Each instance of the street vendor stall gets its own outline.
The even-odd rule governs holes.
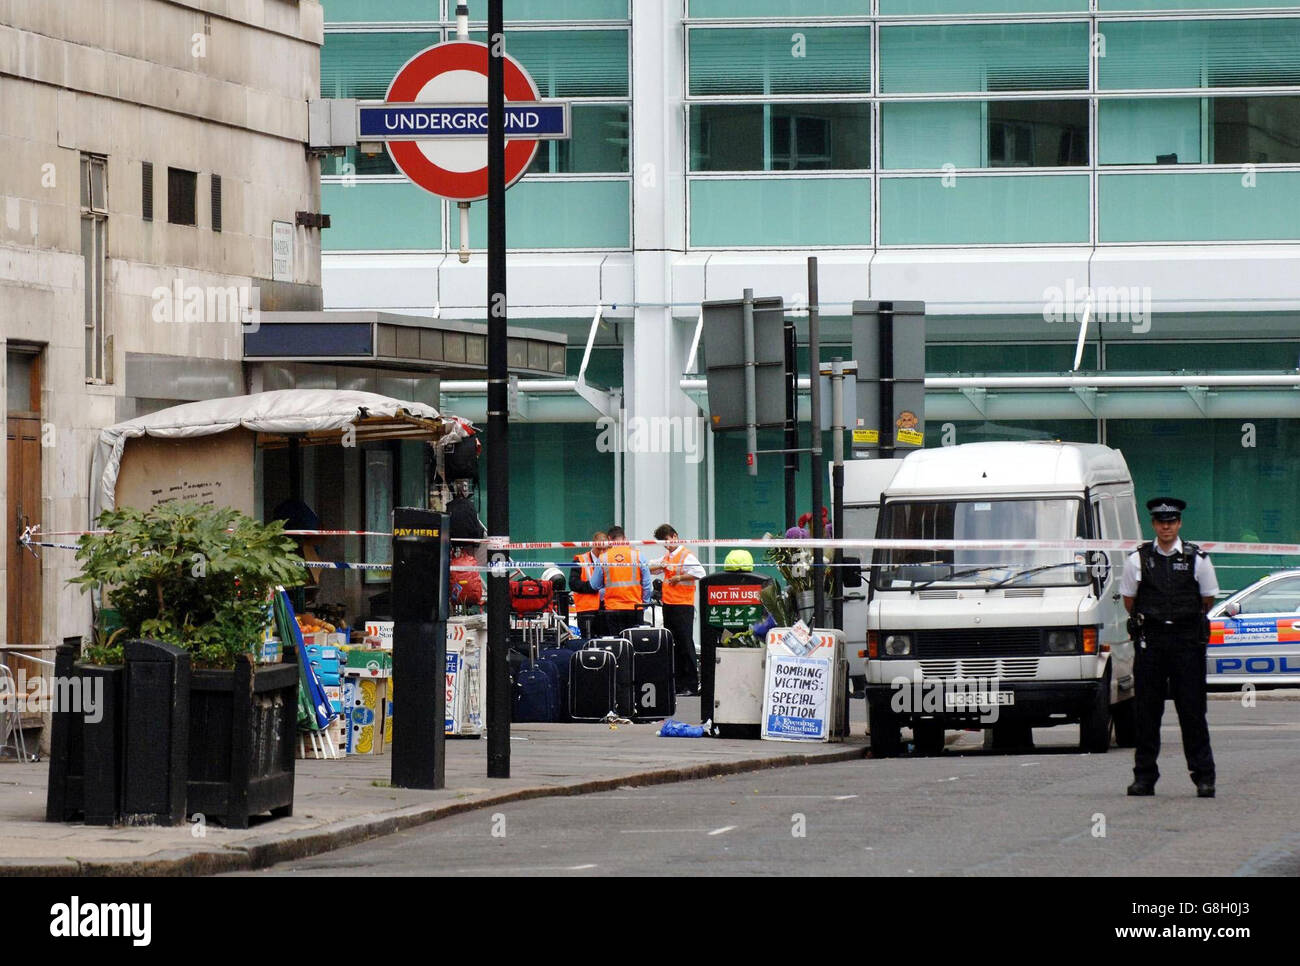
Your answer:
[[[310,562],[359,564],[387,562],[391,554],[389,514],[394,505],[429,506],[431,446],[446,449],[475,432],[467,421],[443,414],[426,404],[360,391],[292,389],[202,401],[174,407],[102,429],[93,459],[90,520],[106,509],[130,505],[144,510],[161,503],[181,500],[234,508],[262,520],[286,519],[286,530],[326,530],[327,534],[300,537],[301,552]],[[336,624],[387,618],[387,570],[314,568],[303,604]],[[369,535],[344,536],[341,530]]]

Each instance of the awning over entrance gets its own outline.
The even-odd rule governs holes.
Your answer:
[[[359,365],[437,374],[443,378],[470,378],[487,373],[487,325],[480,323],[373,312],[327,311],[319,312],[262,312],[256,325],[245,328],[243,354],[245,363],[274,362],[316,362],[337,365]],[[567,337],[561,334],[511,325],[509,334],[507,366],[510,372],[528,376],[565,376]]]

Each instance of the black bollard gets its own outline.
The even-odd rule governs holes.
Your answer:
[[[446,620],[448,612],[449,517],[438,512],[416,508],[395,508],[393,512],[393,555],[392,588],[394,628],[393,645],[393,746],[391,750],[391,783],[397,787],[436,789],[445,787],[446,663]]]

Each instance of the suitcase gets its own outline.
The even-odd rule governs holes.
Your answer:
[[[529,646],[527,662],[516,672],[515,679],[512,722],[554,723],[560,720],[559,690],[559,675],[551,663],[540,661],[538,645],[535,640]]]
[[[512,718],[513,722],[527,722],[548,723],[555,722],[558,717],[558,706],[555,686],[552,674],[537,665],[519,670],[516,677]]]
[[[602,649],[589,648],[571,653],[570,678],[570,717],[575,721],[603,721],[611,711],[616,710],[617,696],[617,668],[616,659],[612,653]]]
[[[598,649],[607,651],[615,655],[617,676],[616,709],[619,715],[629,718],[633,717],[635,710],[635,703],[633,693],[633,651],[631,641],[625,637],[606,637],[595,639],[588,643],[585,649]]]
[[[553,647],[540,650],[539,661],[543,669],[549,669],[554,672],[559,713],[558,721],[571,721],[570,714],[569,684],[571,671],[570,664],[572,652],[564,647]]]
[[[676,710],[674,644],[672,633],[666,629],[655,627],[636,627],[626,631],[625,635],[632,645],[632,677],[634,708],[634,717],[638,720],[656,720],[672,716]]]

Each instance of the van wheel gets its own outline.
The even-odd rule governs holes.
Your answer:
[[[1135,700],[1130,698],[1114,705],[1111,709],[1111,716],[1114,729],[1115,745],[1120,748],[1132,748],[1136,746]]]
[[[940,755],[944,748],[945,730],[940,722],[916,722],[913,727],[913,732],[915,749],[917,756],[932,757]]]
[[[1098,688],[1091,709],[1080,723],[1080,749],[1085,752],[1099,754],[1108,752],[1110,747],[1110,729],[1111,723],[1109,697],[1109,681],[1105,678]]]
[[[901,725],[897,716],[887,708],[869,702],[868,711],[868,729],[870,737],[870,750],[873,758],[887,758],[896,757],[901,750],[900,729]]]

